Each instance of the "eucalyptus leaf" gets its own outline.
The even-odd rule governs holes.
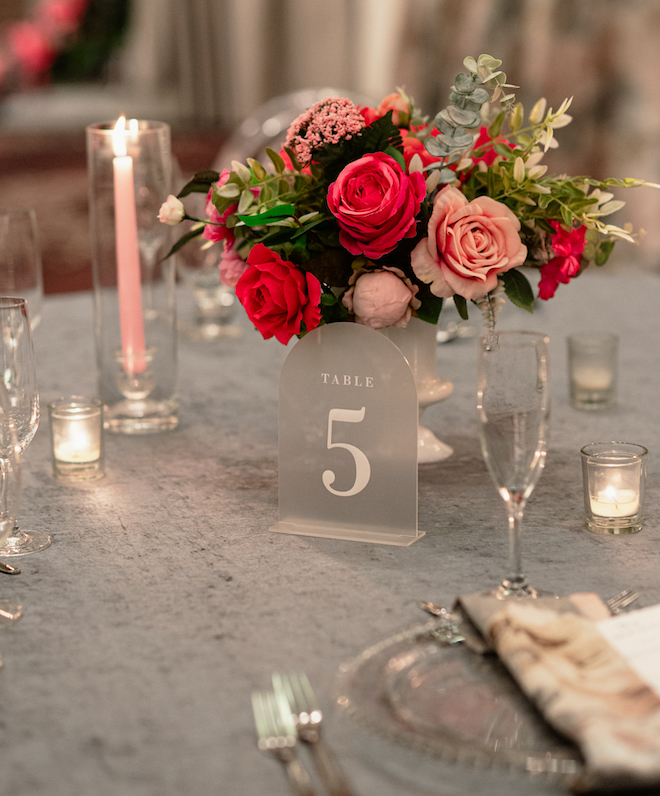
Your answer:
[[[454,86],[457,92],[464,94],[470,94],[475,88],[475,83],[473,77],[464,73],[459,73],[456,78]]]
[[[442,168],[439,173],[439,177],[438,182],[444,184],[452,182],[456,179],[456,175],[454,171],[450,169],[446,168]]]

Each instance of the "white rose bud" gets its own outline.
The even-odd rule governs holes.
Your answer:
[[[160,222],[173,226],[177,225],[183,220],[185,213],[184,205],[175,195],[169,195],[167,201],[161,205],[158,217]]]

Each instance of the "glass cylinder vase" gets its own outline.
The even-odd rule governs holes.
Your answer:
[[[170,246],[170,227],[158,221],[158,211],[171,189],[170,126],[160,122],[130,120],[125,129],[119,124],[101,123],[87,127],[87,145],[90,199],[90,214],[95,302],[95,334],[100,396],[104,404],[105,427],[112,432],[139,434],[174,429],[178,422],[175,276],[174,258],[163,260]]]

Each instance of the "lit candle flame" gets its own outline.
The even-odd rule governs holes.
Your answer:
[[[125,157],[127,153],[125,134],[126,124],[126,117],[123,115],[118,119],[113,132],[113,149],[115,157]]]
[[[607,498],[611,500],[615,505],[618,509],[618,496],[617,491],[615,487],[610,485],[605,488],[604,492]]]

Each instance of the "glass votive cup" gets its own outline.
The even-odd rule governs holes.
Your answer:
[[[51,431],[51,442],[54,474],[58,478],[71,481],[96,479],[104,476],[103,403],[98,399],[79,396],[70,396],[57,399],[48,404],[48,409]]]
[[[593,532],[608,534],[631,534],[641,530],[644,519],[644,502],[647,449],[641,445],[617,442],[589,444],[581,448],[586,527]]]
[[[595,410],[611,407],[616,404],[616,397],[618,369],[618,335],[607,332],[583,332],[567,336],[568,352],[569,384],[571,402],[576,409]]]

